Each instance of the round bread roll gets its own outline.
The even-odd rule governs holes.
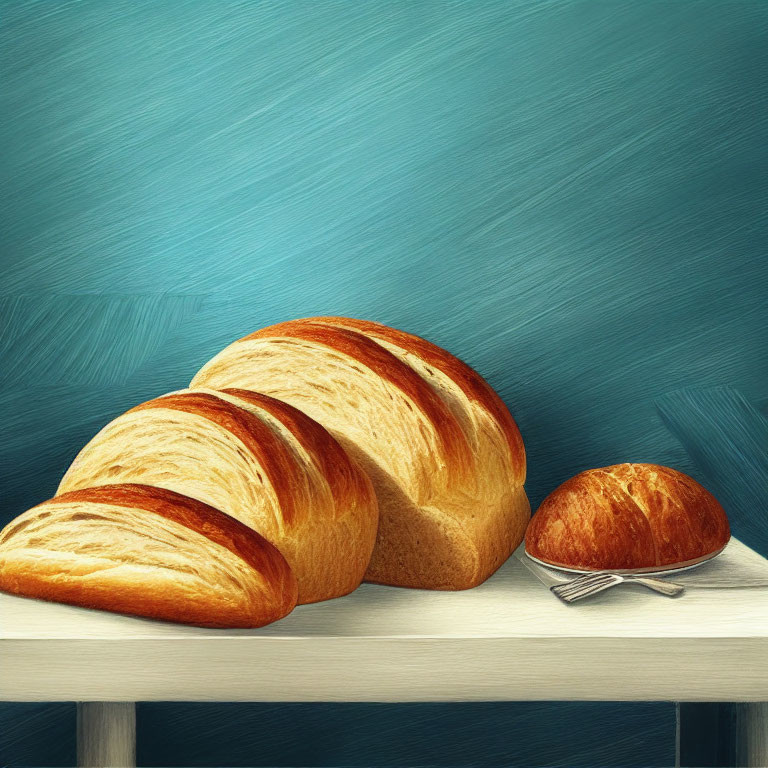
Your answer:
[[[283,323],[260,330],[228,346],[198,372],[190,386],[257,390],[290,403],[324,425],[360,463],[372,479],[379,503],[380,519],[376,545],[366,575],[367,581],[410,587],[452,590],[474,587],[493,573],[521,541],[531,512],[523,487],[526,471],[525,451],[518,427],[501,399],[478,373],[446,351],[417,336],[372,322],[339,317],[317,317]]]
[[[211,627],[259,627],[284,617],[295,607],[297,596],[296,580],[283,556],[259,534],[218,510],[193,499],[163,489],[125,483],[70,492],[37,505],[8,524],[0,534],[0,590],[19,595],[152,618]]]
[[[563,483],[544,500],[531,521],[525,536],[526,553],[550,565],[583,570],[636,569],[655,570],[692,565],[707,559],[723,549],[730,537],[729,521],[719,502],[694,479],[678,471],[659,465],[626,463],[583,472]]]
[[[368,477],[324,428],[286,403],[252,392],[203,390],[174,392],[139,405],[109,423],[81,450],[62,480],[57,493],[114,483],[140,483],[174,491],[209,504],[259,532],[283,554],[297,578],[300,604],[341,596],[355,589],[361,583],[374,545],[378,516],[376,500]]]

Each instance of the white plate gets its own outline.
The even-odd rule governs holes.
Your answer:
[[[661,576],[689,570],[697,567],[711,560],[721,554],[727,545],[713,553],[703,558],[693,562],[679,565],[677,564],[670,566],[659,568],[652,567],[635,569],[601,569],[608,572],[623,575],[641,574],[650,575],[657,575]],[[525,555],[531,560],[544,567],[553,570],[570,573],[580,574],[595,573],[600,571],[600,569],[586,570],[553,565],[539,559],[531,555],[525,550]]]

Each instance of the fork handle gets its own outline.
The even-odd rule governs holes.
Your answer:
[[[685,587],[682,585],[651,577],[637,576],[625,577],[625,581],[637,582],[652,590],[667,596],[674,596],[684,591]]]

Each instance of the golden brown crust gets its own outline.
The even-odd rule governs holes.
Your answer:
[[[328,483],[336,501],[335,512],[338,517],[351,507],[358,505],[374,504],[372,487],[368,478],[352,460],[330,433],[295,407],[270,396],[244,389],[230,388],[221,391],[265,410],[275,417],[290,431],[319,467],[322,475]]]
[[[539,560],[558,566],[583,570],[657,568],[700,561],[723,548],[731,536],[725,512],[715,498],[695,480],[676,470],[653,464],[620,464],[583,472],[562,484],[543,501],[528,527],[525,538],[527,552]]]
[[[47,500],[10,523],[0,535],[0,589],[13,594],[144,617],[210,627],[259,627],[285,617],[297,603],[297,581],[281,553],[258,534],[214,508],[174,492],[135,484],[124,484],[78,490]],[[146,520],[146,513],[165,519],[162,531]]]
[[[420,357],[426,364],[439,370],[455,382],[470,400],[475,401],[493,417],[504,434],[509,445],[513,465],[520,473],[519,481],[522,485],[525,480],[526,457],[523,441],[518,427],[505,403],[482,376],[467,364],[442,348],[423,338],[376,322],[343,317],[329,316],[312,318],[316,322],[355,329],[371,337],[385,340]]]
[[[397,387],[422,411],[434,426],[444,454],[457,471],[463,473],[471,467],[471,454],[465,435],[453,415],[443,402],[418,374],[405,365],[387,350],[361,333],[343,328],[315,322],[313,318],[277,324],[251,334],[242,340],[280,336],[300,339],[324,345],[359,361],[371,370]]]
[[[163,488],[193,497],[222,511],[255,530],[280,550],[297,578],[301,604],[338,597],[355,589],[361,583],[374,545],[379,513],[373,489],[365,474],[322,427],[289,406],[268,397],[244,391],[195,390],[172,393],[141,404],[111,422],[82,449],[60,483],[59,493],[116,483],[139,483]]]
[[[376,490],[380,510],[379,533],[365,579],[387,584],[438,589],[470,588],[488,577],[521,541],[531,511],[524,493],[525,453],[517,426],[501,400],[478,374],[444,350],[416,336],[373,323],[345,318],[321,317],[279,323],[246,336],[220,352],[196,374],[190,387],[256,390],[292,404],[328,429],[368,474]]]
[[[170,394],[139,404],[126,413],[155,408],[171,409],[202,416],[219,425],[238,438],[251,452],[263,468],[278,498],[284,523],[289,526],[295,521],[297,513],[293,489],[295,482],[296,467],[294,458],[280,437],[256,416],[233,404],[210,394],[199,392],[186,392],[179,394]]]
[[[76,501],[109,504],[126,507],[136,507],[155,513],[198,533],[232,552],[253,568],[261,572],[272,584],[286,584],[288,601],[291,592],[296,593],[295,578],[281,553],[262,536],[239,521],[200,501],[172,491],[152,486],[126,483],[71,491],[43,502],[40,506]]]

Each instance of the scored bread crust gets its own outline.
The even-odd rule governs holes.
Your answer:
[[[526,534],[526,551],[535,558],[552,565],[583,570],[654,568],[691,565],[708,558],[723,548],[731,536],[726,513],[714,496],[692,478],[671,468],[653,464],[625,463],[583,472],[563,483],[544,500],[531,521]]]
[[[481,583],[499,567],[521,541],[531,512],[523,487],[525,479],[525,452],[518,428],[503,402],[479,374],[449,353],[419,337],[372,322],[339,317],[318,317],[281,323],[252,333],[227,347],[202,368],[189,386],[256,390],[292,404],[325,426],[368,472],[376,489],[380,514],[377,540],[365,580],[402,586],[441,589],[465,589]]]
[[[295,607],[298,591],[295,577],[280,552],[255,531],[204,503],[167,490],[135,484],[122,484],[72,491],[41,503],[10,522],[0,534],[0,590],[19,595],[152,618],[211,627],[259,627],[284,617]]]
[[[378,514],[373,488],[364,473],[325,430],[293,407],[263,395],[206,390],[175,392],[138,405],[108,424],[82,449],[61,481],[58,493],[112,483],[137,482],[176,491],[214,506],[259,532],[281,551],[298,579],[300,604],[346,595],[361,583],[375,539]],[[329,472],[328,457],[334,457]]]
[[[426,366],[432,366],[445,374],[460,388],[468,399],[477,403],[491,415],[507,440],[512,461],[511,468],[514,474],[515,485],[523,485],[525,481],[526,463],[525,451],[520,431],[509,410],[495,390],[471,367],[442,348],[415,335],[375,322],[357,319],[333,317],[317,317],[317,321],[329,323],[338,327],[344,327],[356,330],[380,342],[387,342],[420,358]]]

